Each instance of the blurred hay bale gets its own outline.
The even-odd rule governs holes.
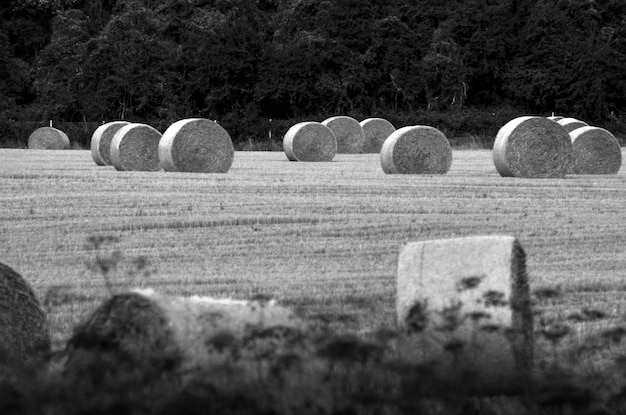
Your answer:
[[[337,150],[337,141],[335,136],[329,127],[317,122],[302,122],[294,125],[287,131],[283,138],[283,149],[289,161],[308,161],[312,162],[325,161],[332,161],[336,154]]]
[[[186,297],[162,295],[149,290],[138,290],[116,295],[98,307],[75,331],[68,344],[68,349],[115,350],[139,360],[168,354],[180,362],[178,370],[184,372],[218,367],[232,360],[233,352],[243,360],[245,345],[257,332],[270,333],[273,329],[278,333],[287,330],[302,331],[305,327],[304,322],[290,310],[270,302],[244,301],[203,297]],[[256,360],[257,355],[251,354]]]
[[[58,150],[70,149],[70,141],[67,135],[61,130],[51,127],[41,127],[32,132],[28,139],[28,148],[31,149]]]
[[[51,344],[46,315],[38,299],[29,284],[15,271],[6,265],[0,262],[0,383],[5,382],[10,378],[8,369],[43,359],[50,352]]]
[[[364,142],[362,150],[362,153],[380,153],[383,143],[396,129],[392,123],[382,118],[368,118],[360,122],[360,124],[364,132]]]
[[[569,133],[572,143],[574,160],[572,167],[572,173],[577,174],[617,174],[621,167],[622,159],[622,152],[619,142],[613,134],[602,128],[590,126],[585,126],[575,129]]]
[[[519,242],[512,236],[478,236],[462,238],[413,242],[403,246],[398,259],[396,308],[399,327],[412,334],[400,348],[416,362],[438,361],[437,370],[443,376],[462,383],[469,390],[484,393],[508,393],[520,390],[531,373],[533,362],[533,320],[530,304],[530,293],[525,263],[525,254]],[[471,377],[461,375],[467,370]],[[472,385],[464,384],[468,379],[472,381]]]
[[[582,127],[587,126],[589,125],[585,122],[574,118],[562,118],[556,121],[559,125],[560,125],[569,133],[576,129]]]
[[[571,141],[566,131],[558,124],[543,117],[526,116],[513,119],[499,129],[495,140],[493,150],[493,159],[496,169],[501,176],[508,177],[541,178],[562,178],[567,174],[573,159]]]
[[[448,172],[452,163],[452,151],[448,140],[444,134],[436,128],[428,126],[408,126],[399,129],[394,132],[385,140],[380,153],[381,165],[384,172],[388,174],[444,174]]]
[[[110,145],[110,154],[112,163],[117,170],[122,171],[158,171],[160,168],[160,163],[158,150],[159,146],[159,142],[162,136],[160,132],[149,125],[137,123],[133,123],[124,126],[117,131],[114,135]]]
[[[363,129],[357,120],[348,116],[334,116],[325,120],[320,124],[327,126],[334,133],[337,143],[337,153],[352,154],[357,154],[361,152],[365,141],[365,137]]]
[[[164,133],[159,143],[158,151],[161,167],[166,171],[181,172],[227,173],[232,165],[234,158],[234,147],[230,136],[226,130],[214,121],[201,118],[194,118],[180,120],[170,125]]]
[[[92,135],[90,147],[92,158],[98,166],[112,165],[112,161],[110,155],[111,142],[116,132],[124,126],[129,124],[129,122],[123,121],[113,121],[102,125],[97,128]]]

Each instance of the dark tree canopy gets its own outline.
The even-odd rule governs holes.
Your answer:
[[[552,112],[578,117],[592,123],[621,122],[626,115],[626,3],[622,0],[430,0],[415,2],[384,0],[5,0],[0,6],[0,138],[10,122],[48,120],[89,123],[118,119],[146,122],[161,128],[181,118],[199,116],[220,120],[238,141],[265,138],[268,118],[279,120],[322,119],[332,115],[377,116],[408,120],[413,114],[458,113],[467,110],[513,108],[520,113],[547,114]]]

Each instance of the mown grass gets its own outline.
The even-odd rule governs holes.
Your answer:
[[[546,317],[560,317],[579,310],[583,306],[604,311],[608,317],[601,322],[572,325],[580,336],[623,316],[625,307],[626,223],[623,219],[623,202],[626,198],[626,173],[623,168],[617,176],[569,176],[563,180],[501,178],[494,169],[489,150],[456,150],[451,171],[445,176],[390,176],[382,173],[377,155],[338,155],[332,163],[289,163],[281,152],[237,152],[231,172],[223,175],[123,172],[94,164],[88,151],[50,151],[0,150],[0,244],[4,247],[0,260],[18,271],[32,284],[42,299],[53,286],[65,291],[71,301],[48,305],[56,348],[61,347],[78,321],[110,294],[101,278],[84,264],[93,260],[93,251],[84,246],[91,235],[113,235],[117,241],[102,247],[103,256],[119,250],[128,261],[144,256],[152,266],[150,276],[128,282],[124,268],[110,274],[115,286],[146,285],[171,294],[192,294],[246,298],[258,294],[268,294],[308,315],[347,315],[351,327],[367,330],[395,325],[395,270],[399,246],[409,241],[483,234],[506,234],[518,237],[527,253],[531,289],[561,287],[560,300],[537,306]]]

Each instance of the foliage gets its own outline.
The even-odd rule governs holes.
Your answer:
[[[622,344],[626,331],[621,325],[606,330],[573,348],[559,350],[572,331],[572,324],[604,320],[607,316],[598,310],[585,309],[564,318],[552,319],[537,311],[536,342],[549,342],[554,352],[538,362],[540,366],[527,388],[494,404],[491,397],[475,395],[471,392],[472,372],[457,380],[440,377],[436,362],[414,362],[396,352],[397,345],[405,339],[422,333],[428,323],[425,316],[429,304],[419,302],[409,313],[410,322],[405,330],[383,329],[363,334],[336,330],[329,320],[311,321],[307,329],[299,330],[278,327],[264,328],[262,324],[249,326],[241,338],[220,331],[205,346],[226,354],[227,358],[222,366],[208,370],[198,367],[185,373],[184,381],[178,370],[181,358],[175,349],[142,356],[128,354],[113,342],[102,342],[100,338],[88,339],[83,331],[80,340],[71,341],[65,351],[55,353],[46,363],[13,368],[13,383],[0,383],[0,408],[4,414],[64,413],[69,415],[86,413],[107,414],[119,413],[164,414],[170,413],[271,414],[432,414],[439,413],[460,414],[547,414],[560,413],[583,414],[620,414],[625,410],[623,353],[616,356],[614,366],[601,374],[575,372],[580,360]],[[443,309],[444,331],[452,332],[467,320],[475,322],[489,316],[482,313],[459,314],[459,305]],[[535,308],[559,298],[561,290],[546,288],[533,293]],[[116,236],[94,235],[87,240],[88,247],[96,251],[119,240]],[[466,344],[452,340],[441,346],[456,360]],[[481,277],[470,277],[460,282],[458,292],[472,290],[481,284]],[[93,263],[106,280],[111,264],[98,255]],[[271,296],[258,295],[253,299],[263,308],[271,301]],[[497,302],[502,293],[488,292]]]
[[[419,111],[454,112],[460,109],[515,108],[518,113],[546,114],[553,112],[579,118],[596,125],[609,124],[623,132],[626,86],[622,76],[626,63],[626,6],[619,0],[520,0],[422,1],[418,6],[401,1],[309,0],[202,0],[10,0],[0,5],[0,75],[0,141],[6,146],[24,139],[13,123],[52,119],[56,122],[97,122],[121,119],[148,123],[162,130],[177,119],[198,116],[219,120],[238,143],[265,142],[266,135],[257,128],[268,119],[297,120],[358,113],[367,117],[382,113],[398,118]],[[488,132],[463,130],[454,134],[485,136]],[[86,138],[77,138],[83,148]]]

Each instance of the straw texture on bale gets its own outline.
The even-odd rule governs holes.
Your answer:
[[[365,141],[365,137],[363,129],[358,121],[351,117],[347,116],[334,116],[323,121],[322,124],[328,127],[334,133],[337,143],[337,153],[350,154],[356,154],[361,153]]]
[[[560,125],[569,133],[576,129],[582,127],[587,126],[589,125],[585,122],[574,118],[563,118],[556,121],[559,125]]]
[[[620,144],[613,134],[602,128],[590,126],[586,126],[574,130],[569,133],[572,141],[574,160],[572,167],[572,173],[577,174],[616,174],[620,170],[622,161],[622,154]]]
[[[70,149],[70,141],[67,135],[61,130],[51,127],[41,127],[32,132],[28,139],[28,148],[31,149],[58,150]]]
[[[46,315],[36,295],[28,283],[15,271],[4,264],[0,263],[0,357],[0,382],[7,381],[6,364],[17,365],[42,359],[50,351],[51,343],[47,325]]]
[[[380,153],[383,143],[396,129],[392,123],[382,118],[369,118],[359,122],[364,132],[364,144],[362,149],[362,153]]]
[[[227,173],[231,167],[234,160],[234,147],[230,136],[226,130],[217,123],[207,119],[198,118],[180,120],[170,125],[164,133],[159,143],[158,152],[161,166],[165,171],[182,172]]]
[[[129,124],[129,122],[123,121],[113,121],[102,125],[97,128],[92,135],[90,147],[92,158],[98,166],[104,166],[112,164],[110,153],[111,142],[116,132],[121,128]]]
[[[458,377],[458,371],[468,370],[472,372],[476,390],[487,393],[504,393],[513,392],[521,387],[520,381],[530,374],[533,360],[533,324],[525,262],[525,254],[519,242],[512,236],[477,236],[471,237],[408,243],[402,249],[398,258],[396,307],[399,327],[412,331],[416,335],[403,346],[417,362],[439,361],[438,370],[445,376]],[[448,343],[461,341],[463,345],[459,356],[452,358],[445,348]]]
[[[492,155],[497,172],[504,177],[545,178],[562,178],[567,174],[572,162],[572,147],[570,138],[566,131],[556,123],[544,117],[525,116],[513,119],[499,129],[495,140]]]
[[[303,321],[290,310],[270,302],[245,301],[202,297],[186,297],[162,295],[149,290],[138,290],[114,296],[99,307],[76,329],[68,344],[68,349],[96,349],[105,346],[112,351],[120,351],[136,359],[146,359],[154,355],[172,354],[179,362],[179,368],[182,372],[196,368],[205,369],[223,364],[229,359],[231,348],[237,345],[255,330],[289,329],[298,330],[304,329]]]
[[[448,140],[444,134],[436,128],[428,126],[408,126],[399,129],[392,133],[384,142],[380,154],[380,160],[383,171],[388,174],[444,174],[448,172],[452,163],[452,150]]]
[[[160,169],[160,163],[158,150],[159,146],[159,142],[162,136],[160,132],[149,125],[137,123],[133,123],[122,127],[116,132],[111,141],[111,146],[110,150],[111,160],[115,168],[120,171],[156,171]]]
[[[292,126],[286,133],[283,138],[283,147],[285,154],[290,161],[304,161],[315,162],[332,161],[337,152],[337,141],[335,136],[329,127],[317,122],[302,122]]]

